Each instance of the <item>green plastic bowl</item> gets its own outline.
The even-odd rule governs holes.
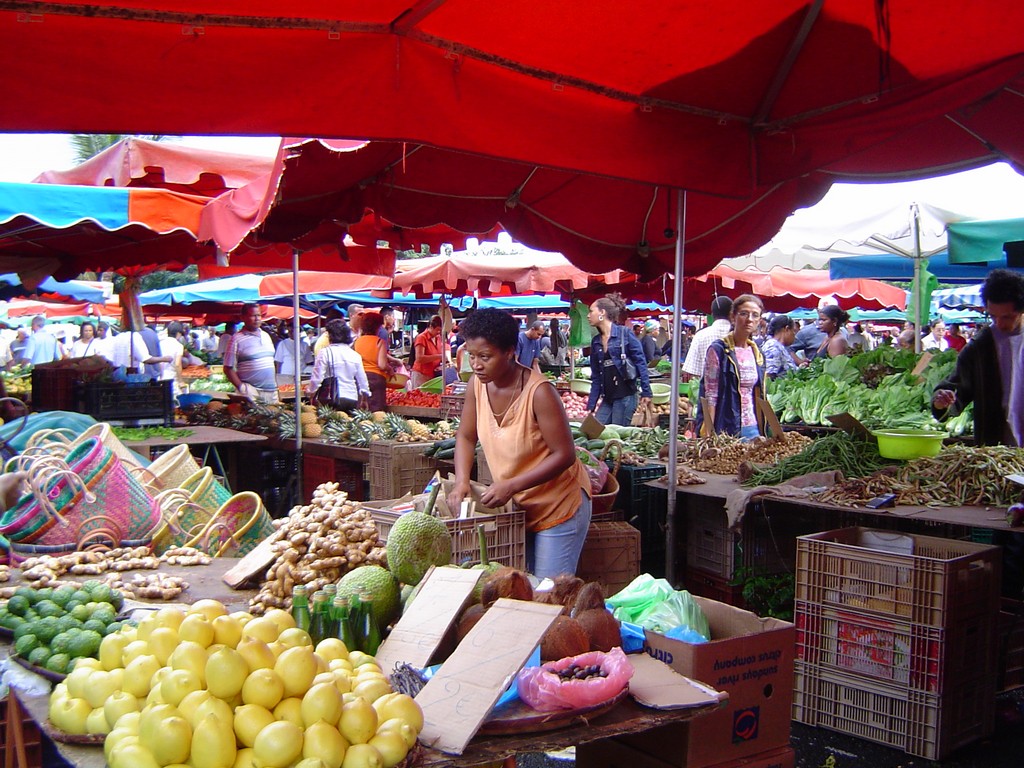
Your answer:
[[[437,394],[441,394],[443,389],[443,382],[442,377],[438,376],[423,383],[418,389],[423,392]]]
[[[591,391],[591,380],[587,379],[581,379],[577,378],[570,380],[570,388],[572,392],[583,395],[589,395]]]
[[[652,404],[665,404],[669,402],[671,390],[671,385],[660,383],[653,383],[650,385],[652,393]]]
[[[880,455],[885,458],[896,459],[912,459],[937,455],[941,450],[944,439],[948,437],[948,433],[932,430],[925,430],[909,428],[896,428],[892,429],[873,430],[872,434],[877,438]]]

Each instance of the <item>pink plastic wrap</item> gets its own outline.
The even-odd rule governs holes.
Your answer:
[[[630,662],[620,648],[614,648],[609,653],[592,652],[547,663],[539,667],[529,667],[520,671],[517,680],[518,693],[521,699],[535,710],[546,712],[580,708],[597,705],[612,699],[626,687],[634,671]],[[583,667],[598,665],[607,673],[606,677],[593,677],[582,680],[563,680],[556,674],[574,664]]]
[[[602,492],[609,473],[609,469],[606,463],[584,449],[578,447],[577,452],[590,480],[592,494],[597,494]]]

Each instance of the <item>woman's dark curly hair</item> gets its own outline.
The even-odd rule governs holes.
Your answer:
[[[518,321],[507,312],[496,308],[478,309],[470,314],[459,324],[460,332],[465,340],[482,339],[493,346],[503,351],[516,349],[520,330]]]
[[[330,344],[339,344],[337,343],[349,344],[352,340],[351,329],[346,322],[338,317],[327,322],[325,326]]]
[[[850,319],[850,314],[835,305],[826,305],[819,310],[819,314],[823,314],[835,322],[838,328],[846,324]]]

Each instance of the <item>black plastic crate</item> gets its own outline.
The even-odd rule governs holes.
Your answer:
[[[122,425],[159,424],[169,427],[172,423],[173,404],[172,381],[155,381],[151,382],[92,382],[75,384],[75,400],[79,412],[89,415],[98,420]]]
[[[282,485],[296,472],[296,455],[293,451],[277,450],[266,450],[261,452],[260,457],[262,468],[262,475],[270,485]]]
[[[620,487],[615,507],[630,513],[645,509],[648,505],[650,493],[654,490],[645,483],[666,475],[667,469],[665,465],[653,463],[639,466],[627,465],[621,465],[617,477]]]
[[[648,491],[644,507],[632,506],[626,521],[641,532],[641,571],[657,577],[664,577],[666,569],[667,490],[663,489],[643,486]]]

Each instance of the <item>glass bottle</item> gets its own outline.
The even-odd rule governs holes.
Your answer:
[[[307,632],[310,630],[311,616],[308,599],[306,586],[298,585],[293,588],[291,612],[297,627]]]
[[[361,600],[361,593],[355,592],[349,597],[349,619],[354,646],[348,650],[363,650],[364,634],[364,607]]]
[[[373,610],[373,599],[371,594],[365,592],[359,596],[362,604],[363,620],[363,630],[362,651],[372,656],[375,655],[381,643],[381,632]]]
[[[324,592],[328,595],[328,602],[330,606],[333,602],[333,600],[336,595],[337,591],[337,584],[332,582],[327,584],[322,588]]]
[[[333,603],[333,607],[334,621],[337,626],[337,632],[336,636],[343,641],[348,650],[357,650],[356,644],[352,629],[350,618],[350,614],[349,599],[343,596],[335,596]]]
[[[327,600],[327,594],[321,590],[317,590],[313,595],[312,601],[311,618],[309,633],[314,645],[318,644],[325,636],[324,633],[329,622],[329,616]]]

